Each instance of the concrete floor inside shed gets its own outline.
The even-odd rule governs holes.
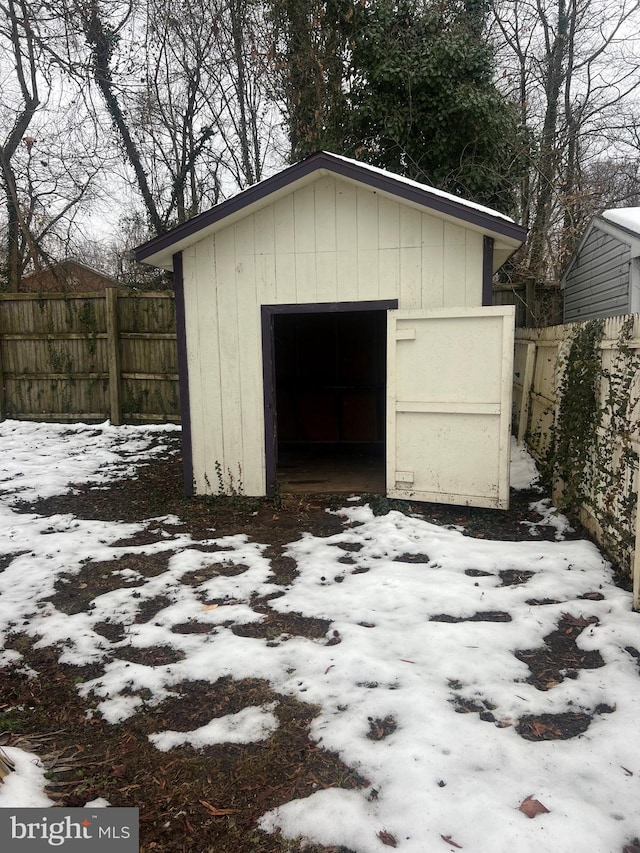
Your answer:
[[[322,444],[305,444],[280,447],[277,468],[277,482],[283,494],[345,494],[360,493],[385,494],[385,468],[384,447],[380,445]]]

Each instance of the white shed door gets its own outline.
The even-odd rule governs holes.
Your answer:
[[[512,375],[514,336],[514,306],[438,310],[429,312],[394,310],[388,311],[387,444],[387,495],[394,498],[499,508],[508,508]]]

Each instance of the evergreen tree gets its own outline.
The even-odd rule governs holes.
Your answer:
[[[515,205],[515,190],[522,167],[524,148],[515,110],[494,85],[493,51],[483,35],[488,3],[484,0],[450,0],[446,2],[426,2],[419,0],[377,0],[361,5],[349,25],[351,45],[350,144],[357,157],[378,166],[512,213]]]
[[[293,163],[321,149],[339,151],[343,149],[347,114],[346,82],[348,77],[348,47],[346,37],[346,23],[355,16],[353,0],[269,0],[275,48],[272,72],[276,94],[283,106],[290,148],[289,159]]]

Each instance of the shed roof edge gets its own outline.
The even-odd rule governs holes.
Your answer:
[[[159,254],[171,254],[172,246],[196,236],[199,232],[260,201],[316,171],[329,172],[390,194],[512,240],[522,243],[526,236],[526,229],[501,213],[416,182],[344,157],[326,152],[317,152],[309,157],[242,191],[165,233],[142,244],[135,249],[136,260],[143,262]]]

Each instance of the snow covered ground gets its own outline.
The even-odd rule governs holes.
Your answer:
[[[378,853],[389,840],[408,853],[462,848],[473,853],[534,853],[541,851],[616,853],[640,833],[640,679],[636,660],[624,647],[640,647],[640,616],[631,611],[631,596],[614,585],[608,565],[592,543],[561,539],[567,522],[543,501],[539,510],[556,521],[558,541],[515,542],[478,539],[395,512],[376,518],[368,507],[345,501],[343,531],[323,539],[306,533],[286,550],[297,563],[300,575],[285,589],[274,584],[263,546],[241,534],[211,539],[226,550],[203,552],[184,532],[160,535],[152,545],[116,545],[142,529],[154,529],[159,519],[123,524],[13,512],[14,501],[59,494],[81,482],[121,478],[163,447],[151,444],[168,428],[47,425],[6,421],[0,425],[0,557],[14,555],[0,576],[0,666],[20,662],[19,653],[3,648],[3,638],[18,626],[45,645],[61,644],[60,661],[79,665],[106,661],[102,676],[78,686],[81,693],[99,697],[99,712],[112,724],[135,716],[144,701],[135,692],[147,688],[158,703],[185,679],[268,678],[275,691],[320,706],[311,735],[371,783],[362,790],[327,789],[288,803],[262,816],[261,828],[365,853]],[[122,586],[95,599],[91,611],[67,615],[48,602],[59,574],[78,572],[86,559],[105,561],[156,550],[174,551],[164,573],[148,578],[121,570]],[[563,613],[591,621],[576,641],[582,650],[600,650],[605,666],[576,673],[545,692],[526,682],[530,670],[513,652],[540,647]],[[159,749],[267,739],[278,725],[272,703],[219,718],[192,732],[158,731],[149,739]],[[329,635],[341,642],[282,636],[277,643],[233,634],[228,624],[255,622],[264,618],[249,605],[253,594],[285,593],[269,602],[274,609],[332,620]],[[594,716],[586,733],[574,739],[532,742],[518,735],[515,724],[524,716],[580,711]],[[0,806],[41,805],[45,801],[41,773],[30,756],[7,748],[18,768],[0,787]],[[118,646],[171,646],[185,655],[179,662],[153,668],[118,659]],[[185,574],[223,561],[247,568],[237,575],[214,575],[196,587],[180,581]],[[524,488],[536,475],[526,453],[514,447],[513,484]],[[134,621],[142,604],[162,592],[172,602],[145,624]],[[112,643],[93,628],[108,617],[127,627],[126,639]],[[216,633],[174,633],[170,628],[191,618],[216,626]],[[527,583],[504,586],[498,573],[507,569],[533,573]],[[490,709],[492,720],[454,710],[460,699]],[[504,621],[439,621],[436,617],[464,619],[495,610],[508,615]],[[529,819],[518,807],[530,796],[549,810]],[[379,739],[368,737],[374,726],[387,728]],[[227,603],[203,608],[203,598]],[[537,606],[527,602],[547,599],[558,603]],[[579,598],[598,591],[603,600]],[[131,596],[130,581],[142,582]],[[179,519],[164,518],[165,529]]]

